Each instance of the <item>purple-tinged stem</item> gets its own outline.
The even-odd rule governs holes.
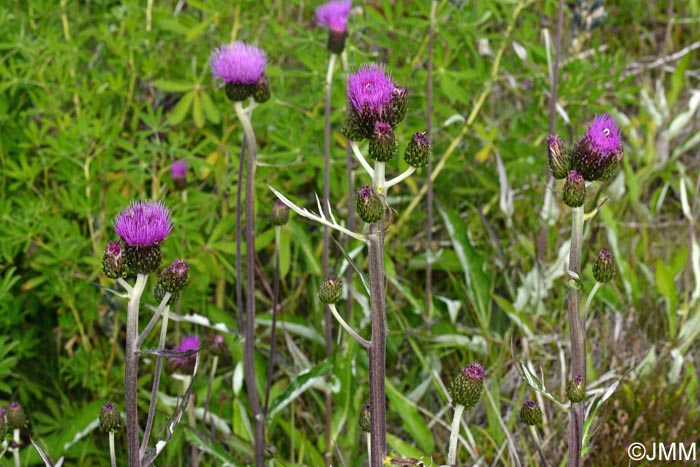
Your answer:
[[[568,270],[570,275],[567,298],[571,346],[571,378],[580,375],[586,382],[586,358],[585,323],[580,314],[581,291],[578,282],[580,273],[584,219],[583,207],[572,208],[572,230]],[[571,408],[568,441],[568,467],[581,467],[581,460],[583,433],[584,411],[583,402],[573,403]]]
[[[433,202],[434,194],[432,176],[432,161],[429,157],[427,168],[427,199],[426,214],[427,244],[426,248],[427,258],[425,275],[425,302],[426,316],[431,317],[432,293],[432,250]],[[433,86],[433,57],[436,15],[438,0],[432,1],[429,23],[429,37],[427,57],[427,74],[426,97],[427,106],[426,119],[426,130],[428,141],[431,141],[432,135]]]
[[[249,118],[244,111],[241,102],[235,102],[236,113],[243,128],[247,142],[248,155],[247,160],[245,215],[246,219],[245,228],[246,250],[246,316],[243,337],[244,369],[247,393],[255,424],[255,467],[264,467],[264,451],[265,433],[264,418],[257,389],[254,364],[255,322],[255,243],[254,206],[256,162],[256,138]]]
[[[333,53],[330,57],[326,76],[325,91],[324,132],[324,172],[323,203],[322,208],[324,216],[329,217],[328,209],[330,197],[330,173],[331,103],[332,79],[336,61],[338,56]],[[329,466],[332,459],[332,414],[333,400],[331,391],[326,391],[326,417],[325,421],[326,441],[326,462]],[[333,339],[333,334],[331,313],[328,305],[324,305],[325,329],[325,344],[326,356],[330,357],[332,353]],[[326,278],[329,274],[329,230],[328,226],[323,226],[323,242],[322,257],[323,277]]]
[[[125,401],[126,423],[128,454],[128,463],[130,467],[141,467],[139,451],[139,433],[137,403],[138,357],[136,344],[138,337],[138,326],[140,299],[149,276],[139,273],[129,298],[127,315],[125,361]]]
[[[268,412],[270,393],[272,382],[274,363],[276,354],[277,340],[276,334],[277,322],[277,314],[279,303],[280,273],[280,244],[281,226],[275,226],[275,273],[273,283],[273,301],[272,312],[270,354],[269,360],[263,412],[266,418]]]
[[[368,251],[369,261],[370,303],[372,318],[372,332],[370,352],[370,369],[371,443],[372,445],[370,467],[382,467],[386,451],[386,427],[385,370],[386,333],[383,244],[384,239],[383,228],[383,220],[370,225],[368,237],[369,245]]]

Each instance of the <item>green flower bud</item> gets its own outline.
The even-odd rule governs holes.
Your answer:
[[[120,430],[121,426],[121,415],[117,406],[111,402],[106,402],[102,408],[99,417],[100,426],[103,431],[110,432],[116,432]]]
[[[472,408],[480,399],[483,388],[483,380],[484,372],[483,368],[480,364],[477,363],[468,365],[452,380],[448,386],[448,391],[452,399],[453,406],[460,405],[464,406],[466,410]]]
[[[415,132],[404,153],[404,160],[411,166],[417,168],[425,167],[428,164],[431,153],[430,143],[428,139],[426,131]]]
[[[332,274],[322,282],[319,288],[318,296],[322,303],[329,304],[335,304],[340,300],[342,293],[342,279],[335,274]]]
[[[616,265],[613,256],[608,250],[603,249],[599,251],[599,255],[593,267],[593,274],[596,281],[602,283],[608,283],[613,279],[616,273]]]
[[[280,226],[284,225],[288,222],[289,218],[289,207],[284,203],[280,200],[277,200],[273,206],[270,217],[271,223],[276,226]]]
[[[563,190],[563,200],[566,205],[573,208],[580,207],[585,203],[586,191],[584,178],[575,170],[571,170],[567,175]]]
[[[390,117],[389,121],[393,128],[404,119],[407,111],[407,104],[408,88],[404,86],[395,86],[392,92],[392,97],[390,105],[390,111],[389,113]]]
[[[550,135],[547,137],[548,157],[548,162],[551,172],[555,179],[564,179],[570,169],[570,161],[568,152],[565,149],[563,140],[557,135]]]
[[[527,425],[532,426],[539,425],[542,421],[543,415],[541,410],[538,405],[533,401],[529,400],[524,402],[520,411],[519,416],[521,421]]]
[[[258,103],[264,103],[269,100],[271,96],[270,85],[269,81],[265,74],[262,74],[258,80],[255,84],[252,94],[254,100]]]
[[[126,273],[126,268],[123,248],[121,242],[113,241],[107,244],[102,261],[103,270],[106,276],[112,279],[124,277]]]
[[[374,132],[370,140],[368,153],[371,158],[380,162],[388,162],[396,156],[398,149],[393,129],[390,124],[383,122],[376,122],[374,126]]]
[[[211,353],[216,356],[221,357],[225,356],[228,352],[228,348],[226,346],[224,336],[219,334],[213,334],[208,336],[205,342],[205,346],[207,350]]]
[[[567,392],[567,397],[571,402],[576,403],[580,402],[584,400],[586,395],[585,383],[581,375],[576,375],[567,385],[566,394]]]
[[[374,223],[380,220],[384,217],[386,207],[382,198],[373,191],[371,187],[367,186],[363,186],[357,190],[357,194],[356,209],[359,216],[365,223]]]
[[[26,414],[22,406],[17,402],[11,402],[8,406],[6,410],[5,415],[7,423],[7,429],[11,430],[24,428],[26,426],[27,420]]]
[[[361,430],[368,433],[370,432],[371,422],[371,413],[370,408],[371,408],[370,404],[365,404],[362,409],[359,416],[358,424]]]

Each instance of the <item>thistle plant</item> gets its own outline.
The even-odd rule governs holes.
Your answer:
[[[519,417],[522,422],[529,427],[532,436],[535,441],[536,447],[540,457],[543,466],[547,467],[548,463],[544,454],[539,436],[536,428],[542,423],[543,415],[542,411],[535,401],[527,400],[523,404],[519,413]]]
[[[154,293],[160,303],[153,317],[143,331],[139,334],[139,313],[142,295],[146,287],[150,274],[158,270],[162,261],[161,245],[173,228],[169,211],[161,202],[140,201],[133,202],[116,216],[113,223],[115,232],[121,239],[107,244],[102,260],[103,270],[106,276],[116,280],[126,291],[128,298],[125,359],[125,408],[129,466],[149,466],[168,441],[162,442],[156,451],[146,452],[154,418],[156,401],[162,363],[162,356],[167,328],[169,308],[186,286],[189,278],[189,265],[181,260],[175,260],[159,274]],[[153,352],[156,356],[156,366],[148,415],[143,440],[139,444],[139,432],[137,404],[138,359],[142,344],[162,316],[159,348]],[[135,274],[137,278],[132,286],[126,278]],[[170,435],[177,424],[170,427]],[[192,371],[196,373],[196,364]]]
[[[571,346],[571,380],[567,393],[572,405],[568,441],[569,447],[567,467],[579,467],[581,463],[584,417],[583,401],[585,397],[586,368],[585,312],[598,287],[594,287],[588,300],[582,317],[580,308],[582,283],[580,275],[584,228],[584,221],[591,218],[597,212],[597,208],[588,215],[583,212],[586,198],[586,183],[608,180],[617,170],[623,154],[620,132],[614,120],[606,114],[595,117],[588,126],[585,134],[578,139],[571,150],[567,150],[562,139],[556,135],[551,135],[547,138],[548,154],[548,164],[555,179],[565,178],[562,194],[564,203],[572,209],[572,227],[568,273],[568,284],[567,299]],[[597,272],[596,281],[613,278],[611,271],[614,266],[611,255],[601,252],[599,258],[600,264],[593,269]]]
[[[238,177],[238,188],[236,200],[236,301],[239,312],[239,324],[244,343],[244,365],[246,389],[255,424],[255,466],[262,466],[264,461],[264,449],[265,435],[264,416],[255,378],[254,358],[255,298],[255,218],[254,214],[257,143],[251,120],[252,113],[257,104],[266,102],[270,97],[270,88],[268,80],[264,73],[267,62],[267,55],[261,49],[242,42],[235,42],[220,47],[211,53],[210,63],[212,74],[225,89],[226,95],[234,104],[235,112],[243,130],[244,135],[243,140],[247,150],[247,160],[242,149]],[[245,320],[242,315],[243,307],[241,271],[241,191],[244,163],[246,159],[246,204],[245,208],[246,280]],[[250,98],[254,100],[247,108],[243,108],[243,102]]]
[[[330,152],[331,130],[330,120],[331,116],[331,98],[333,74],[338,55],[344,51],[346,39],[348,35],[347,23],[351,7],[351,0],[334,0],[319,6],[316,10],[316,20],[319,25],[328,27],[328,35],[327,48],[330,53],[330,57],[325,81],[324,134],[324,165],[323,188],[323,203],[324,215],[328,215],[327,208],[330,202]],[[326,306],[324,307],[325,321],[324,334],[327,358],[332,354],[333,338],[330,308]],[[324,225],[323,230],[322,261],[322,272],[325,278],[329,273],[329,253],[330,247],[329,228]],[[326,451],[331,452],[332,394],[329,390],[326,394]]]
[[[109,439],[110,459],[110,463],[111,467],[116,467],[115,437],[115,433],[121,429],[122,422],[121,415],[117,406],[111,402],[106,402],[103,406],[99,416],[100,427],[103,431],[108,432]]]
[[[460,424],[464,411],[472,408],[479,402],[483,389],[483,384],[484,370],[481,364],[477,363],[473,363],[463,368],[451,381],[448,386],[448,390],[455,410],[451,427],[451,432],[448,452],[447,465],[452,466],[456,465],[457,453],[457,442],[460,429]]]
[[[21,443],[20,433],[21,429],[25,427],[27,423],[27,418],[23,406],[17,402],[11,402],[7,407],[4,415],[6,420],[6,428],[8,432],[12,432],[12,440],[10,443],[10,449],[13,454],[14,463],[15,467],[20,467],[20,457],[19,450]]]
[[[384,278],[384,219],[388,210],[386,195],[388,189],[408,177],[419,167],[426,165],[430,152],[430,146],[424,132],[416,133],[409,144],[404,157],[410,167],[403,173],[392,179],[386,180],[386,163],[394,159],[398,152],[398,144],[395,138],[395,128],[405,118],[408,88],[397,85],[383,65],[372,64],[361,66],[356,73],[350,75],[346,84],[347,106],[343,134],[350,139],[353,152],[372,183],[357,190],[357,213],[369,226],[363,233],[353,232],[338,223],[330,210],[330,206],[322,207],[319,200],[319,215],[297,206],[276,190],[272,189],[279,199],[300,215],[362,241],[368,245],[369,290],[372,321],[372,334],[370,340],[365,340],[340,317],[334,306],[329,308],[333,315],[354,339],[369,350],[371,420],[370,424],[371,442],[370,466],[377,467],[383,465],[386,452],[386,404],[385,385],[386,322]],[[323,302],[334,305],[337,298],[337,277],[331,277],[323,285],[319,295]],[[367,154],[374,159],[374,168],[368,161],[359,145],[364,138],[369,141]]]

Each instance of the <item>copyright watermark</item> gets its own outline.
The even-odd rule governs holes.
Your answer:
[[[697,457],[697,445],[693,443],[650,443],[646,444],[639,442],[634,442],[628,446],[627,453],[631,461],[640,461],[644,460],[653,461],[695,461]]]

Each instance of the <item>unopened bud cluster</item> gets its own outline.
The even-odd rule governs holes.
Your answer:
[[[99,421],[101,429],[106,432],[116,432],[120,430],[122,423],[121,414],[116,404],[107,401],[102,408],[99,417]]]
[[[484,368],[479,364],[475,363],[466,366],[456,377],[452,379],[448,386],[448,391],[452,399],[453,406],[462,405],[467,410],[476,405],[480,400],[483,389]]]
[[[521,421],[527,425],[531,426],[535,426],[541,424],[543,417],[542,411],[541,410],[535,401],[529,400],[524,402],[519,413],[519,417]]]
[[[332,274],[321,283],[318,294],[322,303],[327,304],[336,304],[340,299],[342,295],[342,279],[335,274]]]

